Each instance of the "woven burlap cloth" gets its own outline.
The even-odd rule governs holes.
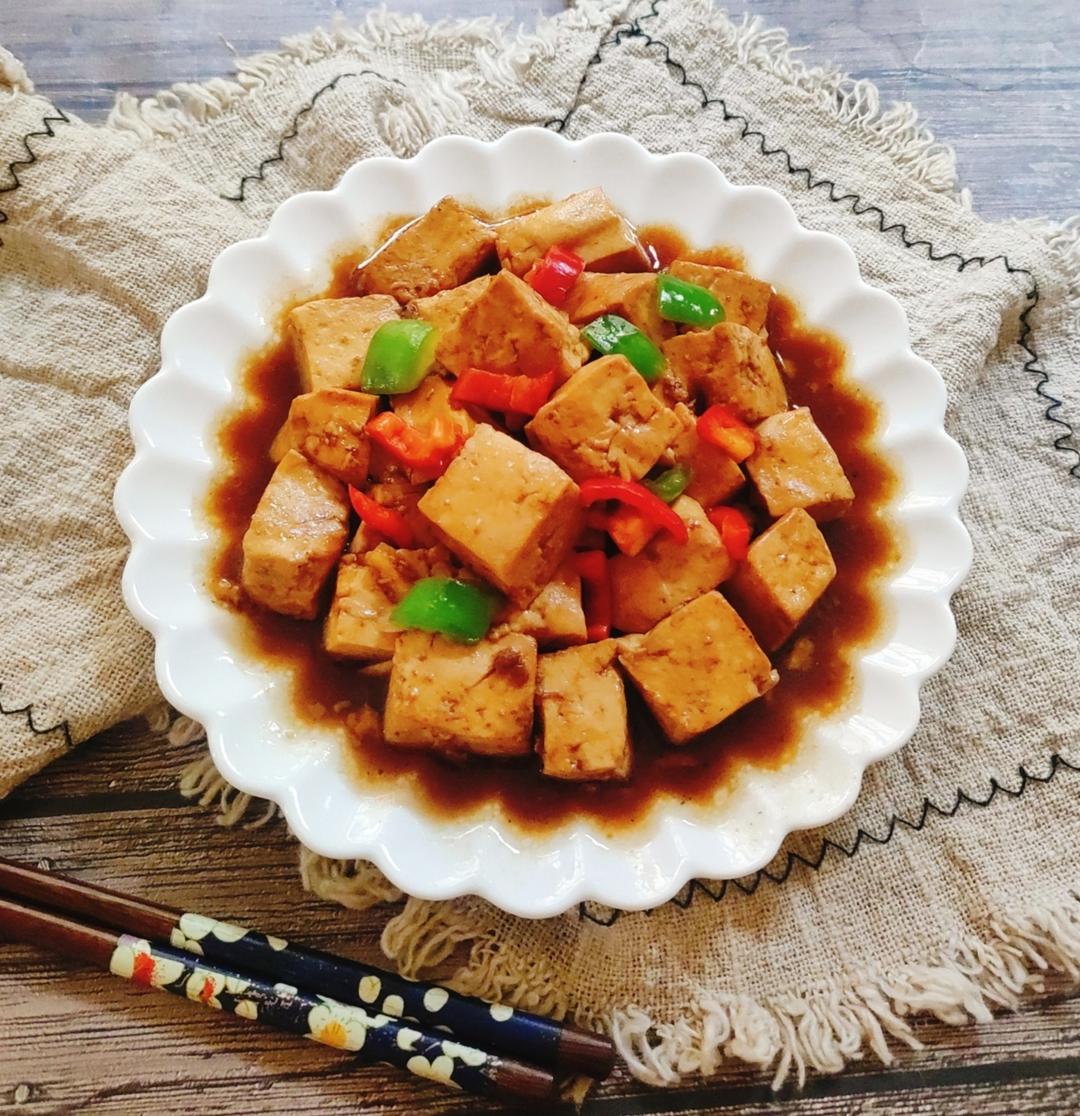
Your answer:
[[[924,1011],[958,1024],[1019,1000],[1050,967],[1077,977],[1080,963],[1080,686],[1078,680],[1080,466],[1066,418],[1080,403],[1080,252],[1077,227],[980,221],[955,179],[954,160],[905,106],[881,107],[874,87],[796,61],[780,32],[730,20],[704,2],[587,0],[528,34],[510,35],[489,21],[433,26],[394,14],[284,42],[281,52],[240,62],[236,78],[177,88],[148,101],[120,100],[106,127],[88,127],[37,95],[16,59],[0,54],[0,413],[0,685],[0,794],[77,742],[120,720],[159,707],[150,642],[124,610],[118,584],[127,546],[110,510],[113,481],[131,453],[125,418],[131,393],[157,367],[159,330],[171,311],[202,293],[209,264],[225,245],[260,232],[276,205],[298,190],[330,187],[353,161],[377,154],[407,155],[447,131],[493,139],[512,126],[546,124],[576,138],[597,130],[624,131],[656,151],[700,151],[737,183],[765,183],[788,198],[804,225],[838,234],[856,251],[864,276],[904,303],[915,349],[941,371],[949,388],[948,428],[967,451],[972,483],[961,510],[975,542],[974,569],[954,601],[960,637],[954,658],[924,689],[922,725],[908,747],[870,771],[854,810],[827,828],[794,836],[764,873],[728,884],[702,882],[656,912],[631,915],[590,907],[539,924],[518,920],[473,899],[389,907],[383,948],[410,975],[463,949],[462,988],[609,1028],[635,1074],[662,1084],[734,1057],[767,1067],[777,1080],[810,1067],[831,1072],[869,1051],[887,1062],[894,1041],[915,1041],[904,1017]],[[301,855],[306,882],[319,893],[353,906],[400,896],[370,868]],[[214,775],[204,766],[188,781],[214,791]],[[173,737],[197,731],[181,720]]]

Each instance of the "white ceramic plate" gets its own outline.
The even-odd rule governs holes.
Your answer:
[[[788,832],[833,820],[853,804],[865,765],[895,751],[910,738],[919,718],[919,686],[950,655],[956,635],[948,600],[969,567],[972,548],[956,511],[968,477],[964,454],[942,429],[946,392],[937,371],[910,351],[905,315],[895,299],[862,283],[854,253],[836,236],[802,230],[788,202],[768,188],[732,186],[708,160],[692,154],[655,156],[626,137],[606,133],[573,143],[542,129],[521,129],[490,145],[456,136],[435,141],[410,160],[374,158],[352,167],[333,191],[295,195],[276,211],[264,236],[226,248],[212,266],[206,295],[173,314],[162,334],[162,369],[136,393],[129,413],[136,455],[117,483],[114,506],[133,546],[122,584],[127,605],[155,637],[157,674],[163,693],[178,709],[204,723],[219,771],[237,787],[279,803],[298,839],[327,856],[370,859],[403,890],[426,899],[477,893],[505,910],[529,917],[552,916],[585,899],[633,910],[659,904],[692,878],[737,878],[767,864]],[[521,196],[560,196],[599,184],[632,222],[671,225],[700,247],[720,244],[741,250],[750,270],[796,301],[807,322],[836,334],[849,349],[849,372],[881,402],[885,420],[879,443],[902,478],[892,515],[906,539],[906,556],[884,588],[892,621],[857,663],[858,695],[847,710],[810,728],[793,761],[778,770],[745,769],[709,811],[659,804],[647,824],[613,837],[581,821],[540,836],[525,835],[491,813],[440,821],[421,812],[400,787],[365,790],[345,774],[342,742],[334,732],[297,725],[288,711],[288,679],[239,652],[236,621],[202,586],[214,542],[201,510],[218,462],[215,429],[239,396],[244,359],[271,339],[275,314],[287,299],[320,293],[338,253],[369,240],[386,215],[422,211],[448,193],[494,210]]]

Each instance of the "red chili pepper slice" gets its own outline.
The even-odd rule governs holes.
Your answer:
[[[606,515],[605,529],[622,554],[632,557],[637,556],[658,532],[657,526],[631,507],[622,506]]]
[[[753,429],[746,424],[728,407],[722,404],[715,404],[707,409],[697,420],[697,432],[702,439],[722,449],[736,462],[743,462],[753,453],[757,445],[757,436]]]
[[[348,485],[348,494],[352,507],[362,522],[400,548],[411,548],[416,544],[412,529],[402,515],[394,509],[383,506],[354,486]]]
[[[731,506],[719,505],[707,511],[707,517],[717,530],[722,542],[730,557],[735,561],[740,561],[746,558],[751,537],[751,526],[747,516],[739,509]]]
[[[445,471],[460,445],[460,432],[452,422],[441,416],[432,421],[426,432],[416,429],[391,411],[385,411],[369,421],[365,429],[369,436],[400,462],[422,474],[424,480],[433,479]]]
[[[483,406],[492,410],[529,415],[535,414],[551,395],[556,385],[557,373],[553,370],[538,376],[512,375],[475,368],[467,368],[458,377],[451,391],[451,402],[457,405],[468,404]]]
[[[618,478],[599,477],[586,479],[580,486],[580,501],[585,507],[602,500],[616,500],[636,510],[649,522],[653,523],[657,528],[667,530],[680,545],[688,542],[688,532],[686,524],[676,512],[660,498],[639,483]]]
[[[592,642],[606,639],[610,636],[612,619],[612,592],[607,557],[601,549],[576,553],[574,557],[576,570],[582,581],[587,634],[588,641]]]
[[[586,528],[593,530],[607,532],[609,524],[610,515],[606,509],[594,506],[589,509],[586,515]]]
[[[584,260],[571,250],[560,246],[553,246],[547,251],[542,259],[536,262],[525,275],[525,280],[547,301],[553,305],[560,306],[564,303],[572,287],[584,269]]]

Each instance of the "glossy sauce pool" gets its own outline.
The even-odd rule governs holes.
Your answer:
[[[838,568],[835,580],[788,645],[772,657],[781,677],[776,687],[691,744],[676,748],[664,742],[628,684],[635,763],[631,779],[623,784],[578,784],[544,778],[537,760],[455,762],[420,750],[405,750],[385,744],[374,729],[370,703],[380,700],[379,685],[360,678],[357,664],[331,659],[321,647],[321,621],[293,621],[247,603],[239,587],[242,537],[273,468],[267,451],[300,385],[288,343],[280,341],[253,359],[243,373],[246,403],[226,418],[220,431],[220,449],[228,467],[211,490],[206,511],[220,541],[209,574],[210,591],[239,616],[243,652],[290,674],[293,710],[300,723],[345,725],[349,736],[351,777],[364,784],[408,781],[425,810],[442,816],[462,815],[490,802],[523,830],[544,830],[575,816],[587,816],[607,831],[634,825],[659,796],[706,804],[744,762],[771,768],[786,762],[796,748],[806,719],[836,710],[853,696],[851,664],[856,652],[874,636],[883,620],[875,587],[898,559],[898,544],[886,512],[895,488],[895,475],[873,445],[878,409],[844,373],[845,353],[836,339],[803,326],[794,305],[774,295],[768,319],[769,342],[784,371],[791,403],[806,405],[836,451],[857,495],[847,515],[822,527]],[[677,257],[739,267],[739,258],[726,250],[693,251],[668,228],[639,230],[659,266]],[[351,293],[349,278],[358,256],[342,259],[327,294],[338,297]]]

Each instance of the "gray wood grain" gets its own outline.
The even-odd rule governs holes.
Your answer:
[[[498,1110],[378,1068],[355,1070],[329,1051],[129,986],[22,945],[0,945],[0,1107],[38,1116],[85,1111],[130,1116],[172,1111],[199,1113],[484,1113]],[[794,41],[808,44],[807,62],[832,61],[855,76],[872,78],[887,98],[911,99],[957,153],[963,183],[973,188],[976,209],[990,217],[1080,212],[1080,22],[1075,4],[1061,0],[1026,3],[901,0],[751,0],[750,12],[789,29]],[[376,961],[384,910],[360,914],[317,902],[300,890],[294,849],[279,826],[232,832],[182,801],[174,788],[176,772],[191,751],[161,749],[119,732],[84,747],[0,804],[0,854],[40,860],[100,883],[288,933],[313,944]],[[652,1091],[619,1074],[586,1104],[586,1116],[620,1113],[797,1113],[814,1116],[887,1112],[900,1116],[1080,1111],[1080,1002],[1052,989],[1049,1001],[985,1026],[957,1029],[926,1020],[916,1027],[926,1049],[900,1053],[895,1068],[859,1063],[837,1078],[813,1078],[805,1094],[773,1097],[761,1074],[740,1064],[728,1067],[716,1080],[669,1092]],[[177,81],[205,79],[229,71],[232,55],[273,48],[279,38],[335,17],[359,18],[371,5],[353,0],[309,0],[304,5],[233,0],[0,0],[0,41],[25,61],[39,89],[66,109],[100,121],[120,89],[143,96]],[[526,23],[563,7],[557,0],[393,0],[391,8],[420,11],[429,18],[491,14]]]
[[[749,0],[748,12],[789,30],[794,42],[808,45],[807,62],[829,63],[876,83],[887,99],[913,100],[941,140],[956,148],[962,183],[972,188],[976,210],[989,217],[1050,215],[1061,218],[1080,211],[1080,8],[1071,0],[984,0],[817,0]],[[268,3],[264,0],[95,0],[4,0],[0,7],[0,40],[25,62],[40,90],[89,120],[102,120],[118,90],[144,95],[175,82],[205,80],[229,70],[233,55],[272,49],[281,37],[331,20],[336,15],[358,20],[372,6],[362,0],[309,0],[304,4]],[[533,23],[538,13],[551,14],[564,7],[560,0],[393,0],[387,6],[434,17],[496,14],[510,22]]]
[[[257,1112],[282,1116],[494,1113],[502,1110],[378,1067],[354,1068],[331,1051],[131,985],[21,944],[0,944],[0,1109],[36,1116],[86,1112],[132,1116],[181,1111],[194,1115]],[[214,824],[213,816],[185,803],[174,789],[176,771],[198,748],[169,749],[120,731],[97,740],[40,775],[0,805],[0,855],[47,861],[55,869],[186,909],[204,910],[379,964],[378,936],[388,911],[350,912],[303,894],[297,877],[295,847],[278,823],[260,829],[228,830]],[[916,1024],[924,1051],[898,1051],[897,1065],[886,1069],[871,1058],[835,1078],[811,1078],[804,1095],[789,1090],[774,1098],[761,1071],[735,1063],[713,1080],[672,1091],[650,1090],[620,1073],[591,1096],[583,1116],[726,1112],[818,1116],[887,1112],[896,1116],[951,1116],[978,1111],[986,1115],[1080,1111],[1080,999],[1065,999],[1063,984],[1051,983],[1046,1000],[984,1026],[957,1029],[926,1019]],[[553,1109],[546,1116],[570,1116],[571,1109]]]

